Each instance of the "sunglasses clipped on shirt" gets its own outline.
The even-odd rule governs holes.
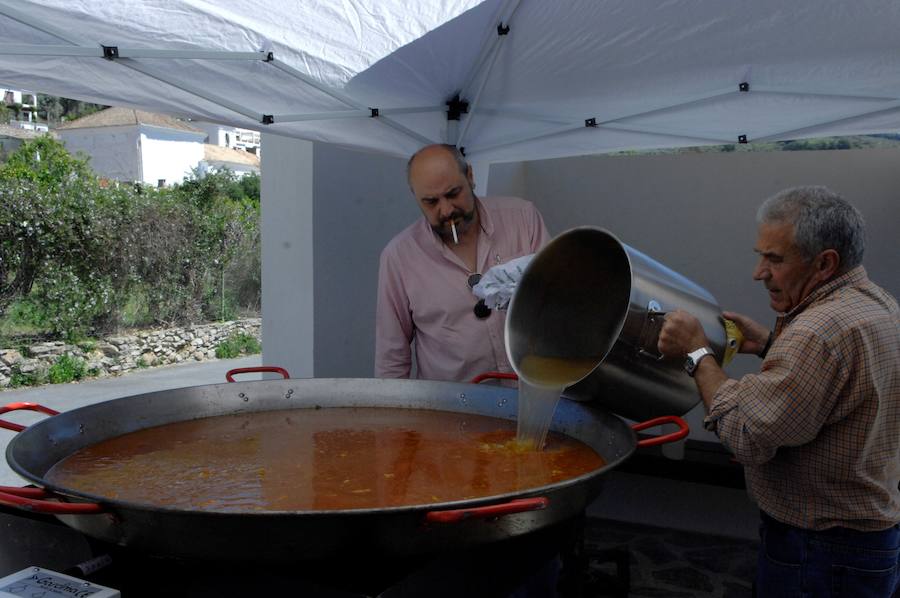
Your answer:
[[[484,299],[480,299],[475,305],[473,309],[474,316],[479,319],[485,319],[491,315],[491,309],[486,304]],[[479,273],[474,273],[468,277],[467,282],[470,289],[473,289],[480,281],[483,276]]]

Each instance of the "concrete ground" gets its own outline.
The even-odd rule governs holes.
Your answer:
[[[136,370],[118,377],[90,379],[81,382],[65,384],[51,384],[34,387],[0,390],[0,407],[17,402],[37,403],[58,411],[64,411],[116,398],[156,391],[225,382],[225,373],[231,369],[261,365],[261,355],[240,358],[186,363]],[[0,428],[0,453],[3,457],[0,461],[0,486],[22,486],[25,481],[9,468],[5,456],[6,447],[15,432]],[[18,411],[0,415],[1,419],[28,426],[47,416],[29,411]],[[259,373],[240,376],[239,380],[261,379]]]

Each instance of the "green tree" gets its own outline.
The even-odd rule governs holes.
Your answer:
[[[83,159],[70,156],[59,143],[45,136],[22,145],[0,170],[0,266],[0,318],[14,301],[27,301],[29,321],[57,336],[75,337],[114,329],[121,321],[127,305],[139,305],[146,323],[167,324],[203,321],[230,315],[237,306],[259,307],[259,198],[246,195],[259,186],[245,185],[232,173],[225,172],[193,177],[174,189],[101,183]]]
[[[59,123],[64,113],[64,109],[61,98],[54,96],[38,95],[38,115],[43,114],[45,120],[49,123]]]
[[[0,169],[0,181],[31,181],[37,184],[40,188],[50,190],[58,189],[65,183],[75,180],[93,182],[97,179],[89,167],[87,158],[73,156],[65,148],[63,144],[48,135],[45,135],[25,142],[13,153],[9,155],[7,161]]]

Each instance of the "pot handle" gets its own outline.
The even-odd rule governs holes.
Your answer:
[[[510,372],[486,372],[473,378],[469,383],[477,384],[485,380],[494,379],[502,379],[517,380],[518,376],[514,373]]]
[[[500,504],[462,509],[435,511],[429,511],[425,517],[427,523],[457,523],[469,519],[480,519],[495,518],[511,514],[526,512],[545,509],[549,504],[549,499],[545,497],[533,497],[535,498],[516,499]]]
[[[98,503],[69,503],[44,500],[55,496],[42,488],[24,488],[0,486],[0,504],[20,508],[37,513],[64,514],[94,514],[106,512],[104,508]]]
[[[20,410],[28,410],[40,412],[50,415],[56,415],[60,412],[38,404],[25,402],[8,403],[5,407],[0,407],[0,414]],[[20,432],[26,428],[26,426],[3,420],[0,420],[0,428],[8,429],[16,432]]]
[[[235,382],[233,375],[249,373],[278,373],[285,379],[290,379],[290,375],[286,369],[276,366],[259,366],[255,367],[237,368],[229,370],[226,374],[226,378],[227,382]]]
[[[637,432],[649,428],[668,423],[672,423],[677,425],[680,429],[675,432],[641,440],[637,442],[637,447],[643,447],[661,445],[683,439],[689,434],[690,429],[686,421],[677,416],[670,415],[655,418],[639,423],[632,424],[632,429]]]

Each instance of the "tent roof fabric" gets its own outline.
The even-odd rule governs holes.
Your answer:
[[[167,115],[138,110],[119,107],[111,107],[65,123],[57,128],[63,130],[135,125],[142,124],[162,128],[199,133],[204,133],[200,129]]]
[[[895,0],[676,0],[652,4],[619,0],[419,0],[348,0],[338,3],[309,0],[287,4],[237,0],[226,4],[171,0],[126,0],[105,3],[83,0],[0,0],[0,83],[110,105],[119,105],[405,156],[427,142],[451,142],[487,162],[643,149],[900,131],[900,3]],[[458,96],[452,116],[447,106]]]

